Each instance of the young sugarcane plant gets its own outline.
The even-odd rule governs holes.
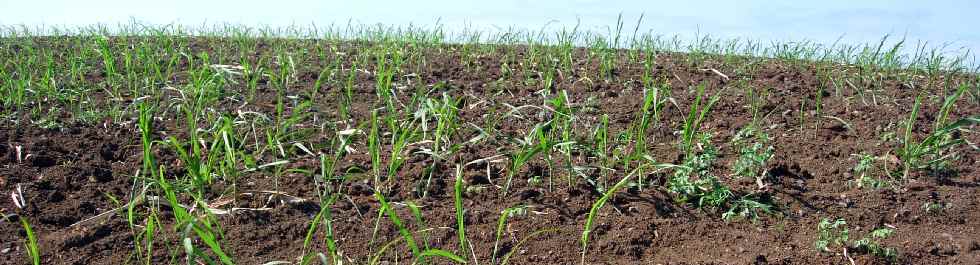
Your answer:
[[[411,231],[405,226],[402,220],[398,216],[391,205],[382,194],[376,191],[375,196],[381,205],[381,210],[395,226],[413,254],[414,261],[422,264],[426,264],[426,257],[442,257],[460,263],[465,263],[466,260],[448,251],[426,246],[424,250],[418,246],[417,242]]]
[[[25,242],[25,246],[27,254],[30,259],[32,265],[37,265],[41,264],[40,251],[38,245],[36,236],[32,228],[27,219],[23,217],[19,217],[21,224],[24,229],[27,239]]]
[[[553,117],[550,123],[554,126],[558,126],[558,130],[553,130],[554,134],[552,137],[561,141],[553,144],[563,156],[566,172],[566,180],[568,185],[572,186],[572,176],[574,169],[572,162],[572,152],[575,142],[572,138],[573,134],[574,113],[565,90],[561,90],[557,96],[547,101],[545,105],[553,111]],[[552,159],[550,149],[547,154],[549,163],[549,190],[553,189],[553,184],[551,170]],[[554,142],[552,139],[548,141]]]
[[[536,155],[547,150],[547,139],[543,128],[545,124],[539,124],[534,127],[524,139],[520,141],[520,149],[510,154],[510,162],[509,169],[507,173],[507,179],[504,187],[502,191],[502,195],[506,195],[509,191],[514,175]],[[537,143],[535,143],[535,139],[537,139]]]
[[[694,143],[701,124],[704,119],[710,111],[713,106],[720,98],[723,91],[720,91],[708,99],[707,102],[703,102],[704,92],[706,84],[703,82],[696,87],[697,94],[686,119],[681,132],[682,134],[682,141],[681,146],[686,156],[692,155]]]
[[[608,172],[612,170],[610,167],[611,159],[609,152],[609,119],[608,114],[603,114],[600,118],[600,120],[594,132],[592,141],[595,147],[593,151],[599,159],[600,165],[599,169],[600,171],[600,180],[596,183],[593,184],[601,189],[605,189],[608,184],[607,177],[608,179]]]
[[[912,136],[914,126],[921,103],[921,96],[917,97],[913,105],[911,113],[906,123],[903,145],[895,151],[902,162],[902,178],[907,180],[913,170],[931,169],[936,170],[941,168],[946,161],[956,155],[952,150],[955,146],[964,143],[963,139],[954,138],[953,132],[964,127],[980,124],[980,116],[973,116],[965,117],[951,123],[947,123],[950,113],[954,107],[956,101],[966,90],[967,85],[961,85],[959,89],[952,95],[946,98],[934,123],[933,130],[920,141],[915,141]]]
[[[426,119],[425,115],[430,114],[434,116],[436,121],[431,150],[424,150],[419,152],[433,157],[434,163],[430,164],[424,172],[423,181],[420,185],[422,192],[422,197],[428,196],[429,186],[432,180],[432,175],[438,165],[448,158],[459,149],[461,145],[452,143],[452,139],[458,128],[458,105],[460,100],[448,95],[444,93],[441,100],[429,99],[424,101],[424,104],[416,116],[421,116],[423,129],[423,139],[427,130]]]
[[[325,233],[324,233],[330,264],[337,264],[338,262],[342,262],[338,253],[333,229],[331,208],[334,202],[336,201],[340,194],[334,193],[323,201],[320,205],[320,210],[314,217],[309,226],[303,245],[303,255],[300,264],[305,265],[310,263],[312,255],[309,254],[314,235],[322,224],[324,227]]]
[[[631,162],[644,159],[647,155],[647,133],[650,123],[655,120],[659,121],[659,114],[667,100],[661,96],[661,88],[656,88],[645,89],[644,92],[643,102],[639,116],[632,128],[633,130],[630,136],[634,144],[633,153],[625,157],[623,162],[624,170],[629,170],[631,166]],[[644,172],[640,172],[637,182],[639,189],[643,190]]]
[[[177,192],[167,179],[160,173],[157,180],[158,186],[164,195],[166,202],[170,205],[173,210],[173,214],[176,221],[175,228],[178,232],[182,231],[182,242],[185,249],[188,261],[202,259],[205,263],[216,264],[202,249],[194,245],[191,236],[191,232],[198,237],[207,247],[213,254],[218,256],[220,263],[227,265],[235,264],[231,257],[223,251],[219,243],[221,232],[216,230],[218,227],[207,205],[201,201],[199,196],[190,196],[195,200],[195,204],[206,213],[202,218],[192,214],[184,206],[179,203],[177,196]],[[165,172],[161,166],[160,172]]]
[[[444,93],[441,100],[433,100],[431,99],[427,102],[429,111],[435,115],[437,120],[433,143],[433,150],[439,158],[444,157],[448,154],[453,153],[457,146],[451,145],[451,141],[458,127],[458,105],[460,100],[448,95]]]
[[[373,110],[371,116],[371,127],[367,139],[368,149],[371,161],[372,169],[374,176],[374,183],[375,187],[380,187],[381,181],[381,156],[380,158],[381,147],[378,116],[377,110]]]
[[[407,158],[405,151],[406,148],[411,141],[416,138],[417,127],[410,120],[391,127],[392,131],[391,140],[391,153],[387,169],[387,176],[386,181],[391,181],[395,178],[396,174],[405,162]]]
[[[650,173],[655,173],[659,171],[672,168],[683,167],[671,164],[658,164],[651,160],[646,163],[641,164],[618,182],[607,190],[605,192],[598,200],[593,203],[588,214],[580,240],[582,248],[581,259],[581,264],[585,264],[585,258],[588,248],[588,244],[593,224],[600,209],[608,200],[612,198],[617,191],[628,184],[631,178],[635,176],[645,168],[650,167],[655,169]]]
[[[464,210],[463,201],[464,183],[462,166],[457,164],[456,169],[454,189],[454,204],[456,212],[456,227],[459,246],[458,251],[459,255],[465,255],[467,250],[468,242],[466,237],[464,219],[465,212]]]
[[[384,47],[377,52],[376,59],[376,80],[375,88],[379,99],[383,101],[386,107],[386,111],[390,113],[396,111],[395,105],[393,81],[402,63],[402,55],[399,50],[384,44]],[[391,59],[389,63],[389,58]]]

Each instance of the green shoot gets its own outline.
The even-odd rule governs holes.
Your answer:
[[[464,212],[462,199],[463,191],[463,174],[461,165],[456,165],[456,178],[454,188],[454,204],[456,212],[457,233],[459,246],[459,252],[461,255],[465,255],[467,248],[466,249],[467,243],[464,221]]]
[[[531,233],[525,237],[521,239],[518,243],[513,246],[509,252],[504,255],[499,265],[506,265],[509,261],[510,257],[524,244],[529,240],[533,238],[543,234],[548,233],[558,232],[558,229],[541,229],[543,230],[538,230]]]
[[[31,264],[38,265],[40,264],[40,252],[38,246],[37,239],[29,223],[25,218],[21,217],[20,221],[27,237],[27,241],[25,243],[26,250],[29,257],[31,261]]]
[[[608,189],[597,201],[593,203],[588,214],[580,240],[582,248],[581,260],[581,264],[585,264],[585,258],[588,247],[588,243],[592,229],[593,223],[600,208],[620,189],[628,184],[630,179],[648,165],[644,164],[639,166],[613,186]],[[660,164],[652,166],[659,170],[669,168],[677,167],[678,166],[667,164]]]
[[[419,259],[423,259],[427,257],[440,257],[448,259],[457,263],[466,263],[466,259],[452,253],[448,251],[440,249],[427,249],[420,253]]]
[[[417,260],[421,258],[421,252],[416,242],[414,237],[410,231],[404,226],[401,220],[397,215],[394,210],[391,206],[387,201],[383,195],[376,191],[375,196],[379,201],[381,208],[398,230],[402,237],[406,242],[413,255]]]
[[[521,149],[520,149],[510,155],[510,165],[505,185],[501,195],[506,195],[509,191],[513,177],[518,171],[536,155],[541,152],[546,151],[545,146],[547,142],[542,143],[541,140],[546,140],[543,130],[543,125],[538,123],[521,142]],[[539,140],[537,144],[533,143],[535,138]]]
[[[491,260],[491,264],[496,264],[496,259],[499,254],[499,243],[503,236],[504,229],[508,218],[526,213],[526,206],[517,206],[504,209],[501,213],[497,221],[494,245],[493,250],[491,253],[492,258]]]
[[[953,108],[956,101],[966,89],[965,84],[952,95],[947,97],[934,124],[933,129],[926,137],[919,141],[914,141],[912,136],[914,126],[921,104],[921,96],[917,97],[905,126],[903,145],[896,151],[903,164],[902,179],[908,179],[913,170],[931,169],[938,170],[944,166],[945,162],[955,155],[952,151],[953,147],[963,143],[964,139],[956,139],[952,137],[953,132],[963,127],[980,124],[980,116],[965,117],[951,123],[947,123],[949,115]]]
[[[371,127],[370,131],[368,135],[368,148],[370,155],[371,160],[372,170],[374,174],[374,183],[377,187],[381,182],[381,165],[380,148],[378,118],[377,113],[377,109],[371,113]]]
[[[336,196],[332,196],[329,200],[321,204],[320,210],[311,222],[304,241],[303,246],[304,254],[301,264],[308,264],[309,258],[308,252],[314,236],[320,224],[324,222],[325,228],[325,233],[327,245],[327,251],[332,264],[336,263],[339,259],[333,232],[331,211],[330,208],[336,199]]]
[[[709,112],[714,104],[719,100],[722,93],[720,92],[710,97],[706,103],[702,106],[702,101],[706,84],[702,83],[696,87],[697,93],[688,115],[682,129],[682,149],[686,155],[690,156],[693,149],[693,144],[698,131],[702,122]]]

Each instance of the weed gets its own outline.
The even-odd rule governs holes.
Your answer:
[[[887,228],[880,228],[872,231],[867,235],[861,239],[853,242],[852,246],[856,249],[867,252],[875,256],[881,257],[890,260],[896,259],[898,255],[897,250],[893,248],[885,247],[878,241],[890,237],[894,232],[894,230]]]
[[[767,134],[751,126],[742,129],[732,138],[733,148],[737,149],[739,155],[733,165],[733,169],[735,177],[754,177],[761,186],[762,181],[766,176],[766,170],[764,169],[767,163],[774,155],[775,148],[767,143],[770,139]]]
[[[950,207],[946,203],[940,202],[925,202],[922,206],[923,211],[924,211],[929,214],[935,214],[940,213],[944,211]]]
[[[887,228],[881,228],[873,230],[859,240],[850,240],[850,232],[844,219],[840,218],[832,221],[824,217],[818,225],[818,237],[815,243],[815,247],[822,252],[830,252],[832,247],[836,246],[841,248],[843,252],[847,255],[849,249],[861,252],[864,252],[893,261],[898,257],[897,249],[885,247],[879,240],[887,238],[894,233],[894,230]]]
[[[732,195],[731,191],[715,176],[710,173],[711,167],[717,157],[717,151],[709,142],[709,135],[705,134],[700,136],[703,145],[702,152],[698,154],[693,154],[686,157],[680,167],[676,168],[672,176],[668,179],[667,186],[668,191],[677,196],[676,199],[680,202],[689,202],[694,203],[699,207],[716,207],[720,206],[728,200]]]
[[[815,248],[821,251],[826,252],[831,251],[830,248],[836,246],[844,247],[849,239],[849,230],[846,225],[846,221],[843,218],[834,220],[833,222],[826,218],[823,218],[818,225],[818,238],[815,242]]]
[[[852,169],[855,179],[850,182],[855,183],[860,188],[865,188],[878,189],[890,186],[890,181],[879,177],[880,171],[882,171],[876,164],[879,158],[863,152],[862,154],[854,155],[858,157],[858,162]]]
[[[737,218],[744,218],[753,221],[757,220],[762,213],[769,214],[773,212],[773,206],[751,195],[746,195],[736,200],[732,200],[728,210],[722,214],[722,218],[727,221],[731,221]]]

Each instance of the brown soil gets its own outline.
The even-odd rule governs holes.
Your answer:
[[[955,174],[932,175],[919,172],[897,187],[872,190],[850,186],[856,153],[888,154],[898,143],[881,139],[883,134],[900,131],[898,124],[909,114],[916,93],[896,79],[885,79],[875,96],[864,101],[848,89],[840,96],[825,94],[822,113],[848,122],[847,126],[833,119],[812,116],[813,91],[823,85],[814,68],[775,61],[761,61],[758,68],[737,75],[735,67],[711,60],[692,68],[681,54],[660,54],[654,76],[668,78],[678,107],[668,103],[662,123],[652,126],[649,133],[651,155],[658,161],[680,163],[676,134],[694,97],[688,87],[706,81],[709,94],[725,93],[702,127],[722,151],[715,170],[725,177],[737,154],[727,142],[753,118],[738,84],[701,68],[712,68],[754,86],[770,88],[762,121],[776,151],[768,166],[770,187],[761,193],[775,203],[777,211],[754,222],[743,220],[725,222],[718,212],[676,202],[664,187],[666,174],[651,175],[652,187],[622,191],[599,212],[586,258],[588,264],[846,264],[850,262],[842,253],[820,253],[813,246],[821,218],[845,217],[854,238],[880,227],[894,227],[895,234],[882,242],[899,250],[898,264],[980,264],[980,175],[977,150],[965,144],[957,148],[961,155],[948,166]],[[121,123],[73,124],[45,130],[28,122],[3,122],[0,130],[0,186],[2,214],[16,214],[30,221],[39,238],[43,264],[133,264],[134,237],[123,211],[111,212],[128,199],[136,171],[142,166],[142,151],[136,126],[131,118]],[[465,194],[466,233],[481,264],[490,264],[497,223],[501,211],[510,206],[528,205],[527,213],[508,219],[501,245],[503,254],[535,230],[558,229],[533,238],[514,252],[511,264],[578,264],[581,257],[580,236],[590,207],[601,195],[576,176],[576,183],[568,186],[563,168],[554,167],[554,189],[548,190],[547,164],[537,158],[516,176],[510,194],[501,197],[498,187],[506,175],[507,163],[475,163],[464,168],[466,185],[484,189]],[[269,209],[240,211],[217,217],[224,232],[221,244],[239,264],[258,264],[278,260],[294,262],[303,254],[303,241],[312,218],[320,210],[312,177],[301,172],[288,172],[275,179],[269,171],[248,172],[238,180],[238,197],[216,190],[207,201],[235,198],[231,206]],[[505,153],[514,144],[506,138],[523,136],[535,123],[550,118],[525,108],[523,119],[511,118],[499,122],[499,135],[477,145],[467,146],[437,166],[427,197],[419,199],[415,188],[425,167],[434,162],[427,155],[413,155],[399,172],[388,201],[420,204],[426,226],[421,228],[404,204],[393,204],[398,214],[413,229],[432,228],[415,236],[435,248],[457,250],[453,199],[454,165]],[[458,51],[448,46],[445,54],[429,53],[419,78],[399,77],[395,82],[406,87],[398,97],[405,103],[416,86],[447,82],[439,90],[464,98],[459,122],[482,125],[491,106],[543,104],[536,85],[523,85],[520,71],[509,77],[500,72],[501,58],[478,57],[473,69],[461,65]],[[558,77],[555,87],[567,90],[571,102],[579,107],[576,139],[587,140],[601,114],[609,114],[612,136],[630,126],[641,103],[640,75],[643,67],[623,63],[608,83],[575,71]],[[365,181],[356,179],[345,184],[346,195],[332,206],[332,222],[341,254],[362,263],[384,244],[400,236],[389,220],[383,220],[372,242],[379,204]],[[0,222],[0,264],[24,264],[24,231],[14,217]],[[275,114],[275,94],[263,81],[255,101],[244,106],[233,97],[220,101],[217,110],[233,114],[237,109]],[[360,73],[354,93],[355,121],[367,121],[375,100],[373,75]],[[168,226],[158,237],[155,263],[185,263],[177,234]],[[325,64],[312,56],[302,60],[289,95],[307,94]],[[336,88],[325,84],[313,110],[319,122],[338,120]],[[353,167],[371,168],[366,145],[362,138],[353,144],[358,153],[343,157],[337,172]],[[186,135],[182,120],[164,115],[157,124],[155,139]],[[319,158],[292,149],[289,168],[319,171]],[[934,98],[925,100],[916,136],[924,136],[940,105]],[[954,118],[980,113],[976,100],[965,96],[953,114]],[[410,250],[398,243],[382,260],[409,264]],[[317,152],[332,153],[326,146],[333,132],[327,130],[307,140]],[[174,169],[181,165],[170,150],[156,150],[160,163]],[[858,265],[889,262],[861,252],[848,254]],[[735,189],[749,191],[756,183],[721,177]],[[28,206],[19,210],[8,196],[20,188]],[[211,50],[214,40],[191,41],[192,51]],[[461,142],[475,136],[475,131],[461,129],[452,142]],[[322,229],[315,237],[314,251],[326,252]],[[575,164],[595,163],[584,151],[574,156]],[[980,143],[980,134],[964,132],[958,136],[972,143]],[[276,191],[306,200],[291,202],[266,191]],[[803,129],[799,118],[801,100],[808,100]],[[924,203],[942,204],[942,211],[926,212]],[[581,60],[575,69],[595,69],[595,63]],[[542,175],[543,185],[528,185],[527,178]],[[358,47],[341,43],[339,50],[357,54]],[[168,210],[160,218],[167,226],[173,222]],[[37,45],[56,50],[59,46],[39,41]],[[311,119],[301,126],[316,128]],[[934,95],[941,89],[926,87]]]

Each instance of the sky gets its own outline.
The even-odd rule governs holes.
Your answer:
[[[960,53],[966,49],[980,52],[980,0],[927,1],[841,0],[806,1],[774,0],[746,1],[725,1],[703,0],[696,1],[508,0],[477,1],[459,0],[415,1],[393,1],[237,0],[178,0],[156,1],[130,0],[36,0],[32,1],[0,0],[0,25],[48,25],[69,26],[128,22],[135,19],[145,23],[160,24],[173,23],[191,25],[230,23],[257,26],[322,25],[345,25],[350,21],[361,24],[416,25],[434,25],[437,21],[448,31],[465,27],[487,29],[514,27],[530,29],[573,27],[578,21],[583,28],[605,32],[607,27],[614,26],[621,12],[627,28],[631,30],[642,13],[640,31],[666,35],[690,36],[709,34],[716,37],[751,39],[761,41],[795,41],[808,40],[830,45],[837,41],[847,44],[874,43],[887,34],[899,37],[905,36],[909,45],[927,41],[930,46]]]

